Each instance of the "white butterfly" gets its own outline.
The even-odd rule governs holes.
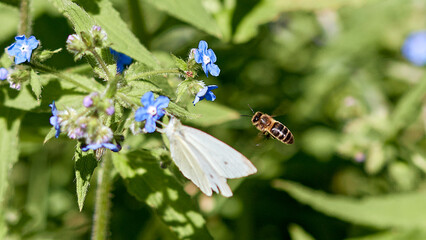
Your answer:
[[[169,140],[171,155],[173,160],[184,176],[191,180],[196,186],[200,188],[202,192],[208,196],[212,196],[212,190],[226,197],[231,197],[233,194],[227,182],[227,178],[239,178],[253,174],[258,171],[253,164],[243,155],[228,145],[223,142],[204,132],[194,128],[182,125],[180,121],[172,116],[169,123],[164,129],[159,129],[159,131],[165,133]]]

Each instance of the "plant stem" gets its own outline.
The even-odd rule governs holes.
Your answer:
[[[163,70],[157,70],[146,72],[142,72],[144,73],[139,74],[128,79],[128,81],[131,81],[135,80],[152,76],[156,75],[167,74],[180,74],[180,73],[179,69],[167,69]]]
[[[113,181],[112,174],[113,166],[111,156],[111,151],[105,154],[100,168],[99,168],[97,185],[95,205],[95,211],[93,220],[92,235],[92,240],[102,240],[107,239],[110,213],[110,193],[112,186]]]
[[[95,89],[93,89],[77,81],[72,78],[68,77],[67,75],[63,74],[52,68],[39,63],[32,62],[30,63],[33,68],[42,72],[49,73],[50,73],[56,76],[61,79],[66,81],[89,92],[98,91]]]
[[[24,35],[28,36],[31,35],[31,25],[30,6],[30,0],[21,0],[20,9],[20,22],[18,30],[18,35]]]
[[[90,50],[90,51],[93,55],[100,66],[104,72],[107,78],[108,79],[104,79],[109,82],[112,81],[113,78],[110,73],[105,62],[104,61],[96,51],[95,49]]]

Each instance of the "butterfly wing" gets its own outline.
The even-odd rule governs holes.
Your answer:
[[[164,131],[168,137],[170,142],[170,149],[173,160],[181,172],[196,185],[200,188],[202,192],[208,196],[212,196],[212,190],[226,197],[232,196],[232,192],[225,178],[236,178],[246,176],[255,173],[257,170],[249,160],[243,155],[231,147],[210,135],[197,129],[181,125],[179,120],[172,118],[169,124]]]
[[[191,180],[202,192],[208,196],[212,196],[212,190],[210,186],[209,182],[200,165],[195,154],[188,143],[181,134],[177,132],[168,136],[170,145],[171,156],[176,165],[185,177]]]
[[[214,169],[218,173],[222,176],[226,178],[237,178],[247,176],[253,174],[257,172],[257,170],[253,164],[242,154],[236,150],[225,143],[210,135],[204,132],[197,129],[186,126],[183,126],[185,133],[186,138],[189,142],[194,143],[199,151],[203,152],[206,157],[205,158]]]

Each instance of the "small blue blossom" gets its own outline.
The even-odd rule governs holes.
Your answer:
[[[0,80],[6,80],[9,74],[8,70],[5,68],[0,68]]]
[[[414,32],[409,35],[406,39],[402,47],[402,53],[405,58],[414,64],[418,66],[422,66],[426,65],[426,31],[417,31],[419,32]]]
[[[135,120],[139,122],[147,120],[146,121],[144,129],[146,132],[151,133],[155,131],[156,127],[156,121],[160,119],[165,113],[164,108],[168,107],[170,99],[164,96],[160,96],[154,101],[154,95],[151,91],[144,94],[141,99],[143,106],[136,110],[135,116]]]
[[[219,68],[215,63],[217,59],[215,54],[212,49],[208,49],[208,45],[206,41],[202,40],[199,43],[198,49],[195,49],[194,54],[194,58],[197,63],[201,63],[202,64],[202,68],[208,78],[208,73],[209,73],[214,76],[218,76],[220,72]]]
[[[202,89],[197,93],[193,102],[194,106],[195,106],[196,103],[204,99],[208,100],[209,101],[213,101],[217,98],[216,97],[212,91],[213,90],[218,88],[218,86],[216,85],[210,85],[208,86],[207,86]]]
[[[110,51],[117,63],[117,73],[122,73],[125,67],[131,64],[132,62],[132,58],[122,53],[116,51],[111,48],[110,47]]]
[[[15,37],[16,42],[9,46],[7,49],[8,54],[15,57],[15,64],[19,64],[27,61],[30,62],[31,55],[33,50],[38,47],[39,43],[39,41],[33,36],[32,36],[27,39],[24,35],[20,35]]]
[[[85,152],[91,149],[94,150],[101,148],[107,148],[114,152],[117,152],[121,150],[121,146],[119,145],[115,145],[111,143],[100,143],[98,144],[93,144],[83,145],[81,146],[81,150]]]
[[[56,132],[55,136],[57,139],[60,133],[60,126],[58,116],[58,112],[55,105],[55,103],[53,100],[52,104],[51,104],[48,106],[52,108],[51,109],[53,116],[50,117],[50,124],[55,127]]]

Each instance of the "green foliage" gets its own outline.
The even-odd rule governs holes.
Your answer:
[[[211,238],[205,226],[205,221],[203,217],[195,206],[190,197],[183,190],[181,185],[177,183],[171,173],[159,168],[158,164],[155,164],[156,158],[148,151],[138,151],[129,154],[129,158],[123,155],[113,154],[113,160],[114,166],[125,181],[129,193],[135,196],[140,201],[146,202],[150,206],[155,209],[157,213],[168,226],[175,232],[179,239],[211,239]]]
[[[82,211],[87,193],[89,189],[91,178],[95,168],[97,167],[97,161],[93,153],[88,153],[82,152],[78,145],[76,148],[77,149],[74,156],[75,166],[76,189],[78,204],[80,211]]]
[[[426,127],[426,68],[414,66],[401,56],[401,46],[409,32],[426,29],[426,11],[417,0],[284,1],[274,0],[251,1],[141,0],[118,1],[50,0],[30,0],[32,28],[24,34],[36,36],[41,42],[30,62],[16,66],[5,52],[0,59],[0,66],[12,70],[12,78],[21,83],[21,90],[10,89],[8,80],[0,81],[0,239],[89,239],[94,227],[113,239],[415,239],[425,239]],[[145,123],[134,122],[135,111],[141,106],[140,97],[148,91],[171,98],[166,112],[180,118],[185,125],[199,128],[232,146],[250,159],[258,169],[256,176],[228,181],[235,195],[228,199],[218,195],[206,197],[193,186],[174,165],[167,148],[169,144],[165,134],[139,132]],[[56,140],[55,129],[49,123],[52,100],[59,110],[77,109],[79,114],[97,118],[96,124],[110,127],[114,135],[112,143],[121,144],[122,150],[116,154],[106,150],[82,152],[79,143],[66,137],[66,131]],[[256,111],[268,113],[288,127],[295,137],[295,144],[286,145],[274,139],[265,140],[250,121],[251,112],[247,103]],[[21,1],[0,1],[1,43],[3,49],[12,44],[25,15],[20,13]],[[217,56],[220,76],[206,78],[196,61],[187,59],[191,48],[197,48],[199,40],[206,40]],[[67,50],[66,40],[69,34],[77,34],[90,42],[93,25],[99,25],[108,34],[104,48],[90,46],[79,55]],[[101,109],[82,107],[83,98],[94,92],[114,101],[115,115],[109,116]],[[215,102],[204,100],[193,106],[194,95],[199,91],[201,80],[207,85],[217,85]],[[119,75],[108,47],[132,57],[133,63]],[[107,157],[113,169],[106,173],[111,182],[102,182]],[[169,115],[162,120],[167,125]]]

